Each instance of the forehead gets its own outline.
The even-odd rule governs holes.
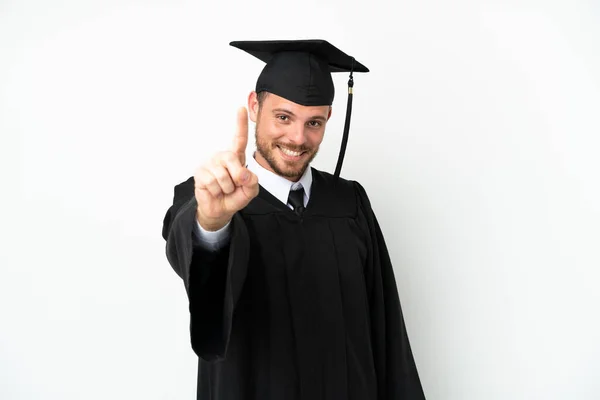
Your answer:
[[[306,106],[293,102],[275,94],[269,93],[266,97],[263,104],[266,110],[282,109],[288,111],[297,115],[317,115],[322,114],[326,116],[329,111],[330,107],[329,105],[319,106]]]

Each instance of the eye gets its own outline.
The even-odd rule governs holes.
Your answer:
[[[321,122],[316,120],[311,120],[313,121],[309,121],[308,124],[311,127],[317,128],[321,126]]]
[[[282,114],[281,115],[277,115],[276,118],[282,122],[285,122],[289,121],[289,116]]]

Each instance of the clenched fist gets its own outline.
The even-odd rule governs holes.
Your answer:
[[[225,151],[217,154],[206,164],[199,168],[194,177],[195,183],[195,196],[198,204],[197,211],[197,218],[199,223],[205,230],[214,231],[221,229],[230,221],[235,213],[245,207],[259,192],[258,177],[245,167],[245,152],[248,140],[248,118],[246,108],[241,108],[238,112],[237,134],[235,135],[231,151]]]

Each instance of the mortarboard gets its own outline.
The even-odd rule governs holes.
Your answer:
[[[266,63],[256,83],[256,93],[267,91],[301,105],[312,106],[332,105],[335,92],[331,72],[349,72],[347,107],[343,138],[336,168],[334,175],[338,177],[340,173],[348,138],[352,107],[353,85],[353,72],[369,72],[368,68],[326,41],[322,40],[281,40],[277,41],[232,41],[230,45],[247,52]]]

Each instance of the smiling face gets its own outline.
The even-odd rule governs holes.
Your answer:
[[[324,136],[325,126],[331,115],[331,106],[303,106],[271,93],[261,94],[261,102],[256,93],[252,92],[249,97],[248,104],[250,119],[256,123],[256,139],[257,151],[255,157],[257,162],[265,168],[291,181],[299,180],[317,153]]]

